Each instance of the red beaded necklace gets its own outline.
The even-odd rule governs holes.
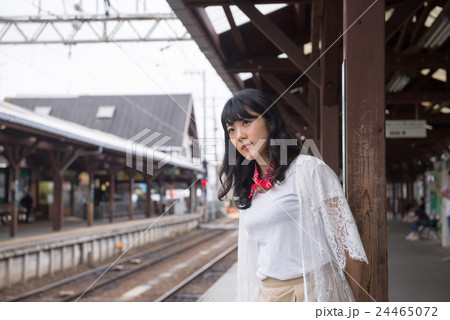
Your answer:
[[[251,192],[248,198],[251,198],[255,189],[258,187],[260,187],[265,190],[269,189],[273,187],[272,183],[270,182],[270,178],[271,178],[274,171],[275,163],[272,161],[266,171],[262,180],[261,178],[258,169],[258,165],[255,161],[255,167],[253,179],[255,183],[253,184],[251,188]]]

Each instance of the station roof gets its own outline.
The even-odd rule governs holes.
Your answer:
[[[320,84],[320,59],[316,64],[311,64],[324,49],[320,47],[320,23],[326,1],[301,0],[297,1],[266,1],[188,0],[167,0],[170,5],[205,55],[232,92],[249,87],[261,89],[276,100],[285,90],[289,89],[277,103],[288,125],[292,126],[298,134],[308,137],[308,127],[315,112],[308,105],[308,96],[311,87]],[[392,174],[403,166],[421,171],[431,164],[431,159],[450,152],[450,82],[448,78],[450,67],[450,0],[385,0],[385,32],[386,44],[385,67],[386,99],[386,120],[411,119],[424,119],[427,123],[427,138],[413,139],[386,139],[387,170]],[[335,98],[339,101],[341,88],[336,88]],[[340,20],[340,34],[342,34],[342,15],[335,18]],[[342,52],[336,63],[342,63]],[[342,38],[334,45],[342,46]]]
[[[184,136],[188,135],[194,138],[198,138],[194,119],[192,96],[187,94],[177,95],[120,95],[62,97],[47,97],[7,98],[6,101],[33,111],[37,108],[48,112],[51,116],[79,124],[86,127],[102,131],[127,139],[132,137],[140,131],[147,128],[172,138],[164,145],[171,146],[182,146]]]
[[[22,107],[17,106],[7,102],[0,101],[0,118],[2,134],[0,137],[0,142],[13,142],[7,139],[12,139],[16,138],[20,140],[19,136],[10,137],[4,132],[10,128],[30,133],[28,139],[35,135],[56,139],[66,144],[69,143],[92,148],[90,150],[99,149],[103,151],[108,151],[119,155],[123,157],[130,151],[130,140],[100,130],[89,128],[73,122],[61,119],[48,115],[40,114]],[[159,161],[164,160],[170,165],[199,172],[203,172],[201,165],[197,166],[193,164],[191,160],[177,155],[169,154],[147,147],[146,149],[142,148],[137,148],[133,149],[133,154],[142,156],[145,160],[148,154],[152,154],[154,161]]]

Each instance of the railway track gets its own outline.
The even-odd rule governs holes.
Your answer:
[[[109,286],[122,279],[129,277],[138,272],[176,256],[203,243],[221,235],[228,231],[216,229],[214,230],[202,230],[183,238],[175,240],[142,253],[126,258],[111,266],[110,263],[86,272],[51,284],[15,297],[8,300],[9,302],[16,301],[77,301],[80,296],[86,297],[90,295],[104,287]],[[73,292],[73,286],[83,287],[86,289]],[[101,275],[102,277],[99,281],[95,282]]]
[[[204,265],[165,293],[155,300],[155,302],[178,301],[186,301],[186,299],[180,299],[176,297],[179,295],[184,297],[188,296],[187,300],[196,301],[200,295],[186,293],[180,294],[181,291],[189,285],[196,281],[203,275],[212,269],[216,265],[227,257],[234,253],[237,249],[238,244],[236,243],[230,247],[225,250],[209,261]],[[220,268],[220,271],[216,271],[214,272],[217,277],[221,275],[226,272],[228,268]]]

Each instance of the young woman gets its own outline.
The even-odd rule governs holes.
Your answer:
[[[225,154],[219,176],[222,185],[217,198],[222,200],[230,190],[240,211],[238,261],[238,284],[237,301],[354,301],[354,295],[359,289],[360,261],[367,261],[355,222],[344,196],[341,184],[332,170],[318,158],[301,154],[294,135],[288,131],[276,107],[266,95],[256,89],[246,89],[237,93],[225,104],[221,119],[225,135]]]

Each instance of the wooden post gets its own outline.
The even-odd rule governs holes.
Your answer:
[[[19,173],[19,169],[18,162],[12,166],[10,162],[10,176],[11,196],[12,194],[11,201],[12,201],[11,214],[12,218],[10,226],[10,237],[14,237],[17,235],[18,225],[18,206],[19,198],[18,200],[19,187],[19,183],[18,179]]]
[[[312,5],[311,16],[311,35],[312,51],[310,57],[311,64],[319,57],[320,53],[319,47],[319,43],[321,31],[321,21],[323,17],[323,0],[313,0]],[[319,121],[320,104],[321,86],[322,82],[320,80],[319,86],[315,86],[312,80],[309,80],[308,91],[308,104],[310,108],[314,115],[314,122],[316,125]],[[321,143],[320,129],[317,125],[310,129],[316,146],[320,149]],[[317,67],[317,64],[313,64],[313,66]]]
[[[109,170],[109,184],[110,182],[109,189],[109,222],[112,223],[114,222],[115,206],[115,187],[116,173],[118,172],[113,172],[113,170]]]
[[[344,58],[346,62],[346,69],[345,73],[346,85],[345,97],[346,101],[346,120],[347,126],[345,130],[346,138],[347,190],[348,201],[356,220],[368,258],[369,264],[364,264],[361,281],[361,285],[371,296],[361,291],[356,301],[388,301],[388,295],[387,234],[386,230],[385,185],[386,181],[385,164],[385,43],[385,1],[361,0],[344,0],[343,31],[352,26],[344,35]]]
[[[39,144],[39,140],[37,140],[29,146],[25,146],[15,145],[7,143],[3,143],[4,150],[4,154],[9,164],[10,176],[9,180],[11,184],[10,185],[11,196],[12,204],[11,212],[12,218],[10,226],[10,237],[14,237],[17,235],[18,227],[18,203],[19,184],[18,179],[20,167],[20,162],[24,159],[30,154],[35,151],[37,144]]]
[[[339,110],[339,87],[341,67],[339,43],[333,44],[341,34],[342,30],[342,0],[325,0],[323,20],[322,52],[328,50],[322,57],[320,61],[321,77],[320,108],[320,150],[325,162],[339,175],[340,159]]]
[[[134,176],[136,171],[134,169],[130,168],[128,168],[127,173],[129,176],[129,208],[128,212],[129,220],[133,220],[133,206],[132,197],[134,190],[134,186],[135,180]]]
[[[60,174],[53,174],[54,186],[54,200],[53,204],[52,209],[53,230],[57,231],[63,228],[64,220],[64,212],[63,189],[64,177]]]
[[[84,156],[80,158],[81,163],[84,168],[89,176],[88,190],[89,193],[87,207],[87,222],[88,226],[92,226],[94,222],[94,175],[95,171],[99,168],[100,162],[98,156],[88,155],[89,156]]]
[[[146,188],[146,196],[145,215],[148,218],[152,217],[151,216],[152,210],[152,206],[151,191],[152,183],[153,179],[150,179],[150,176],[146,174],[144,174],[145,182],[147,187]]]
[[[52,207],[52,214],[53,230],[56,231],[63,229],[64,217],[63,189],[64,178],[63,173],[64,168],[75,155],[75,151],[68,152],[48,150],[46,156],[50,163],[54,184],[53,196],[54,200]]]
[[[162,178],[159,178],[158,181],[158,185],[160,197],[160,200],[158,204],[158,214],[159,216],[162,215],[163,211],[162,204],[163,197],[162,184],[163,183]]]
[[[110,182],[109,189],[109,222],[112,223],[114,222],[115,208],[115,191],[116,174],[120,171],[121,167],[120,165],[111,161],[112,162],[108,162],[109,168],[108,166],[109,184]]]
[[[89,179],[88,188],[89,196],[88,194],[87,211],[87,222],[88,226],[92,226],[94,221],[94,172],[92,169],[88,171]]]
[[[396,217],[396,212],[397,214],[396,209],[396,184],[395,179],[392,183],[392,187],[393,193],[392,197],[393,201],[393,218],[395,221]]]

